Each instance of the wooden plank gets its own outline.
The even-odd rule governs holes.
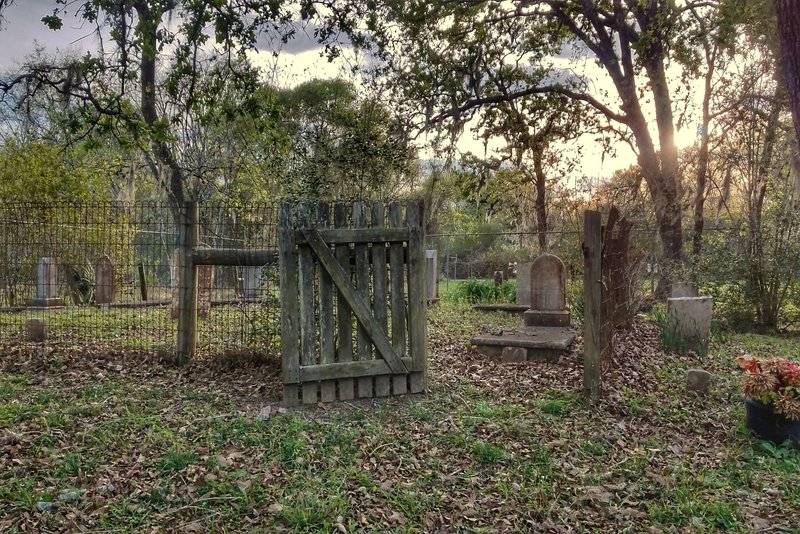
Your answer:
[[[315,317],[316,309],[314,297],[314,257],[310,248],[306,245],[298,245],[299,262],[298,287],[300,299],[300,332],[301,366],[310,366],[316,364],[316,324]],[[317,383],[303,381],[301,376],[302,400],[303,404],[313,404],[317,402]],[[302,227],[310,227],[310,210],[308,204],[298,204],[298,224]]]
[[[345,298],[337,290],[337,347],[336,354],[338,362],[347,362],[352,360],[353,356],[352,324],[352,312]],[[338,264],[342,270],[346,270],[345,277],[349,285],[350,281],[350,249],[348,244],[340,244],[335,246],[335,253]],[[354,380],[347,378],[344,378],[338,381],[339,400],[346,400],[353,399],[355,395],[354,390]],[[334,225],[337,228],[348,226],[348,204],[338,203],[334,207]]]
[[[303,381],[320,381],[357,377],[370,377],[382,375],[389,375],[391,371],[385,361],[381,359],[374,360],[345,362],[317,365],[300,368],[300,376]],[[412,363],[410,358],[405,358],[402,360],[407,366],[411,366]]]
[[[409,238],[409,231],[405,228],[393,229],[395,228],[357,228],[329,229],[319,229],[320,234],[324,241],[330,244],[341,244],[345,243],[364,244],[368,244],[376,242],[406,242]],[[297,231],[295,237],[296,242],[298,245],[306,243],[301,231]]]
[[[387,324],[388,320],[387,307],[387,253],[386,244],[382,242],[373,242],[371,246],[373,299],[373,314],[376,320],[383,330],[388,334]],[[385,225],[385,208],[383,202],[373,202],[371,208],[372,229],[382,229]],[[391,394],[391,383],[389,375],[375,376],[375,396],[382,397]]]
[[[409,371],[394,350],[388,338],[377,323],[371,313],[370,307],[361,295],[353,288],[346,273],[338,263],[318,234],[315,229],[309,229],[304,232],[308,241],[324,268],[328,270],[339,293],[346,301],[355,315],[359,323],[371,339],[382,358],[386,361],[393,373],[405,373]]]
[[[297,255],[294,242],[294,231],[292,227],[290,208],[288,204],[281,204],[279,208],[279,224],[278,233],[279,255],[279,277],[281,297],[281,333],[282,355],[282,371],[284,383],[284,403],[288,405],[298,404],[299,362],[299,309],[297,279]]]
[[[599,399],[601,387],[600,367],[602,354],[601,327],[601,318],[602,286],[601,282],[602,272],[601,262],[602,246],[602,224],[600,212],[587,210],[584,213],[584,240],[583,244],[584,266],[584,361],[583,394],[591,402],[595,403]]]
[[[196,268],[191,259],[191,251],[199,244],[198,206],[196,202],[188,202],[180,210],[181,219],[179,229],[180,235],[179,251],[178,255],[179,263],[178,267],[179,275],[177,360],[178,365],[187,363],[194,356],[197,342],[197,295],[198,289]]]
[[[407,223],[411,234],[408,245],[408,298],[409,306],[408,310],[409,346],[413,372],[409,378],[410,393],[419,393],[425,390],[427,354],[427,320],[426,315],[427,309],[425,279],[424,234],[424,215],[422,203],[418,201],[412,201],[407,204]]]
[[[403,357],[406,352],[406,318],[404,273],[405,257],[405,246],[401,243],[390,243],[389,248],[389,254],[391,285],[391,329],[392,345],[397,353]],[[389,207],[389,226],[396,228],[404,225],[401,205],[397,202],[392,202]],[[397,375],[392,377],[392,388],[395,395],[407,393],[407,375]]]
[[[334,286],[329,274],[323,268],[319,268],[319,300],[320,312],[319,316],[320,348],[320,364],[332,364],[336,362],[334,331],[334,314],[333,310],[334,294]],[[328,380],[320,383],[320,401],[329,402],[336,400],[336,384],[334,380]],[[325,202],[320,202],[317,207],[317,226],[322,230],[330,225],[330,205]]]
[[[274,249],[196,249],[192,250],[192,261],[197,265],[240,266],[261,266],[269,264],[273,264],[278,261],[279,251]]]
[[[354,248],[355,261],[356,289],[359,295],[367,304],[370,300],[369,251],[367,243],[356,243]],[[361,361],[372,360],[372,343],[363,324],[360,320],[357,327],[357,359]],[[367,207],[364,202],[353,202],[353,223],[357,230],[368,228]],[[363,377],[358,379],[358,398],[368,398],[373,397],[373,385],[371,377]]]

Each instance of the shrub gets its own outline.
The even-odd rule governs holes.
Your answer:
[[[516,299],[516,283],[507,280],[498,286],[491,280],[473,279],[469,279],[459,283],[454,289],[451,294],[453,300],[457,302],[467,302],[477,304],[500,303],[513,303]]]

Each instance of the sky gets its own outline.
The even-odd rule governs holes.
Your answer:
[[[4,13],[4,20],[0,21],[0,73],[6,74],[16,72],[23,61],[39,47],[43,48],[49,56],[65,52],[78,54],[98,47],[99,41],[93,26],[76,18],[70,13],[64,14],[64,27],[58,31],[53,31],[45,27],[41,20],[44,15],[52,14],[54,0],[17,0]],[[320,56],[320,49],[311,35],[300,33],[296,38],[281,47],[278,56],[274,57],[272,45],[262,42],[263,50],[249,54],[252,61],[265,70],[269,82],[280,87],[291,87],[314,78],[348,77],[347,68],[350,62],[355,60],[352,55],[345,54],[344,60],[333,63]],[[604,156],[601,147],[591,139],[586,138],[579,141],[583,154],[575,176],[583,174],[591,177],[608,176],[616,170],[625,168],[635,163],[635,155],[627,145],[618,144],[615,156]],[[459,150],[482,154],[484,150],[483,143],[475,138],[468,128],[458,142]],[[592,61],[578,65],[563,65],[572,69],[582,69],[582,73],[591,79],[604,80],[605,76]],[[695,141],[696,129],[691,125],[676,133],[680,148],[690,145]],[[423,149],[420,157],[430,157],[429,153]],[[560,147],[564,150],[574,150],[573,145]]]

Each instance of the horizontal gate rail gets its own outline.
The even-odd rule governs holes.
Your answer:
[[[274,249],[226,249],[194,248],[191,254],[192,264],[197,265],[238,266],[250,266],[257,267],[278,262],[278,250]]]
[[[350,243],[361,244],[376,243],[399,242],[408,241],[412,233],[407,229],[377,228],[366,228],[360,229],[356,229],[317,229],[318,232],[324,241],[329,244],[339,244]],[[303,230],[298,230],[295,234],[295,240],[297,244],[307,244],[308,242]]]

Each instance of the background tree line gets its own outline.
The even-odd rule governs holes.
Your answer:
[[[415,191],[429,199],[429,230],[477,227],[484,224],[534,234],[537,248],[549,250],[557,230],[571,228],[581,207],[619,204],[644,228],[653,227],[660,243],[661,295],[676,276],[714,285],[715,291],[744,299],[734,307],[747,311],[754,323],[773,328],[796,294],[797,131],[792,126],[792,108],[797,108],[797,14],[790,1],[544,0],[523,2],[362,0],[214,2],[147,0],[55,0],[42,22],[57,31],[67,8],[112,37],[110,46],[80,57],[35,56],[0,83],[5,104],[4,155],[22,154],[36,143],[59,147],[59,164],[81,165],[106,185],[87,185],[85,195],[104,188],[120,199],[160,194],[177,205],[188,198],[244,199],[362,197],[389,198]],[[285,43],[305,27],[334,59],[346,48],[363,54],[358,88],[347,80],[313,81],[291,89],[269,87],[246,57],[266,40]],[[575,141],[599,143],[609,159],[628,144],[638,164],[585,188],[566,176],[595,178],[591,169],[579,169]],[[426,131],[442,166],[419,175],[414,135]],[[694,145],[681,150],[675,136],[689,121],[698,123]],[[485,142],[482,153],[459,153],[459,139],[472,134]],[[13,0],[0,0],[1,16]]]

